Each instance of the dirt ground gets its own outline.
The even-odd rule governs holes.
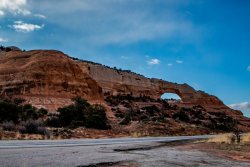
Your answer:
[[[250,162],[250,143],[240,144],[235,144],[208,142],[199,141],[197,142],[191,142],[183,144],[176,146],[178,148],[185,150],[196,150],[209,153],[217,156],[231,159],[239,161]]]

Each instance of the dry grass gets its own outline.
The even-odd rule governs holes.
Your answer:
[[[149,133],[147,132],[132,132],[130,135],[131,137],[136,138],[142,137],[149,136]]]
[[[241,138],[241,142],[244,143],[250,143],[250,133],[245,133],[247,134],[243,134]]]
[[[205,141],[205,142],[212,143],[221,143],[232,144],[236,143],[236,138],[234,134],[232,133],[227,133],[229,134],[224,134],[214,137],[210,138],[206,140]],[[250,133],[244,133],[246,134],[242,134],[241,137],[240,143],[243,144],[250,143]]]
[[[213,143],[224,143],[231,144],[233,142],[234,136],[233,134],[229,133],[227,134],[225,134],[210,138],[206,140],[206,142]]]

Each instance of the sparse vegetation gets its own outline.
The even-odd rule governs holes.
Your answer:
[[[116,106],[120,104],[127,105],[125,104],[129,105],[132,102],[134,101],[139,102],[156,102],[159,100],[156,100],[148,96],[142,95],[141,95],[137,97],[132,96],[132,94],[127,94],[125,95],[119,94],[115,96],[107,96],[105,99],[106,102],[111,106]]]
[[[250,133],[246,133],[242,135],[241,138],[241,142],[244,143],[250,143]]]
[[[214,133],[221,132],[232,132],[235,128],[238,122],[223,112],[215,111],[207,111],[203,106],[199,105],[184,107],[176,104],[172,104],[165,100],[160,99],[156,100],[146,96],[135,97],[130,94],[124,95],[119,94],[116,96],[106,94],[106,101],[108,105],[112,107],[112,111],[119,121],[119,125],[129,125],[133,121],[138,121],[142,123],[153,124],[162,124],[158,126],[161,126],[167,124],[174,121],[190,128],[185,128],[180,126],[178,131],[186,133],[190,133],[189,129],[196,127],[200,128],[203,133],[214,132]]]
[[[183,111],[183,108],[182,110],[174,114],[173,117],[174,119],[179,120],[185,122],[189,122],[190,120],[190,118],[188,114],[185,114],[187,113]]]
[[[67,56],[73,60],[83,62],[90,63],[88,64],[103,66],[109,69],[112,69],[117,71],[118,73],[123,72],[137,75],[142,77],[146,78],[148,78],[142,75],[134,72],[133,72],[130,70],[124,70],[120,68],[114,67],[112,67],[98,63],[86,60],[84,60],[77,58],[69,56]]]
[[[0,51],[4,51],[7,52],[15,50],[19,50],[19,51],[21,50],[17,47],[13,46],[5,47],[1,45],[0,47]]]
[[[80,126],[85,126],[89,128],[104,129],[108,129],[110,128],[108,124],[107,123],[106,111],[104,107],[100,105],[91,105],[85,100],[79,97],[72,99],[74,102],[74,104],[61,108],[58,109],[58,113],[59,113],[57,117],[54,116],[47,119],[46,123],[48,126],[57,127],[67,127],[76,128]]]
[[[107,123],[106,111],[104,107],[100,105],[94,105],[90,107],[88,111],[87,109],[86,120],[86,127],[100,129],[109,129],[110,127]]]
[[[233,117],[228,116],[223,112],[210,112],[209,115],[210,113],[209,120],[210,120],[209,124],[205,125],[211,129],[215,129],[220,130],[227,132],[229,132],[233,131],[236,125],[237,125],[237,121],[232,118]]]
[[[10,121],[8,122],[3,122],[2,126],[3,128],[3,130],[8,131],[15,131],[16,128],[14,123],[12,122],[14,121]]]
[[[9,99],[3,98],[1,99],[0,100],[0,122],[8,121],[12,121],[15,124],[17,124],[21,122],[22,121],[26,121],[30,119],[32,119],[36,120],[40,118],[45,116],[47,114],[47,110],[42,108],[40,109],[38,109],[28,104],[22,104],[24,103],[24,99]]]
[[[105,129],[111,129],[110,125],[108,124],[108,120],[106,115],[106,111],[104,107],[100,105],[91,105],[85,100],[79,97],[75,97],[77,98],[72,99],[74,103],[72,105],[66,106],[57,110],[57,113],[52,114],[48,114],[47,110],[42,108],[38,109],[29,104],[25,104],[25,99],[8,99],[4,98],[0,99],[0,122],[3,131],[12,131],[13,133],[30,134],[36,134],[46,136],[50,136],[50,133],[45,126],[61,129],[84,127],[104,130]],[[63,131],[62,135],[66,136],[70,136],[68,131]]]
[[[44,126],[43,122],[40,120],[27,120],[29,121],[22,122],[20,127],[19,128],[19,132],[21,133],[36,134],[40,134],[45,135],[49,133]]]

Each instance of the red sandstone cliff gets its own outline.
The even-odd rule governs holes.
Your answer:
[[[0,91],[3,96],[19,96],[26,99],[28,103],[38,107],[44,107],[51,111],[55,111],[59,107],[67,105],[71,103],[71,98],[77,96],[81,96],[91,102],[104,102],[104,95],[130,94],[136,96],[145,95],[155,99],[159,98],[164,93],[176,93],[181,97],[182,101],[181,105],[187,106],[200,105],[214,111],[222,111],[236,118],[245,124],[249,120],[243,117],[241,112],[230,109],[222,103],[223,102],[216,97],[201,91],[197,91],[188,85],[186,84],[178,84],[156,79],[150,79],[140,75],[131,72],[118,70],[114,69],[98,64],[85,61],[74,60],[62,52],[50,50],[40,50],[26,51],[15,50],[7,52],[2,50],[0,53]]]
[[[0,55],[0,86],[1,94],[7,96],[20,96],[26,99],[30,103],[36,106],[44,107],[50,110],[54,110],[67,104],[71,103],[71,98],[77,96],[81,96],[89,100],[103,99],[102,90],[95,80],[89,76],[85,68],[79,66],[76,62],[65,55],[62,52],[54,51],[34,50],[25,52],[19,51],[2,52]]]

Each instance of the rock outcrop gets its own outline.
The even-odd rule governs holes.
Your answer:
[[[78,63],[68,57],[61,52],[55,51],[51,51],[37,50],[24,52],[14,50],[16,51],[2,52],[0,54],[0,90],[2,95],[7,96],[18,96],[26,99],[30,103],[38,107],[43,107],[52,110],[56,110],[57,108],[71,103],[71,98],[75,96],[82,96],[90,100],[102,99],[102,89],[92,77],[88,75],[87,70],[79,66]]]
[[[197,91],[187,84],[179,84],[157,79],[151,79],[135,73],[128,71],[119,70],[107,67],[96,63],[85,61],[81,61],[70,57],[61,52],[52,50],[42,50],[22,51],[17,49],[5,51],[4,49],[0,53],[0,91],[2,96],[19,96],[26,99],[30,103],[38,107],[43,107],[52,111],[58,108],[71,103],[71,98],[77,96],[81,96],[91,102],[104,102],[104,95],[130,94],[136,96],[148,96],[155,99],[160,98],[163,93],[177,93],[181,98],[183,105],[200,105],[213,108],[219,110],[229,110],[229,108],[223,104],[223,102],[216,97],[201,91]],[[241,112],[233,110],[229,112],[242,116]]]
[[[159,99],[163,93],[176,93],[181,97],[181,101],[178,105],[181,107],[192,107],[200,105],[207,111],[211,113],[216,112],[223,113],[237,120],[239,124],[240,129],[247,131],[250,126],[250,120],[244,116],[240,111],[230,109],[220,100],[216,97],[201,91],[197,91],[187,84],[179,84],[157,79],[151,79],[129,71],[120,70],[104,66],[93,62],[83,61],[70,57],[61,52],[53,50],[42,50],[22,51],[16,47],[0,48],[0,92],[1,96],[18,97],[24,98],[27,102],[39,108],[45,108],[51,111],[56,111],[57,108],[68,105],[72,103],[71,99],[76,96],[80,96],[92,103],[100,103],[109,108],[104,99],[109,96],[122,95],[130,95],[134,97],[138,97],[147,96],[153,99]]]
[[[88,66],[89,74],[93,79],[97,81],[102,88],[103,92],[109,94],[113,95],[120,94],[131,94],[134,96],[140,96],[142,95],[149,96],[156,99],[160,98],[164,93],[173,93],[177,94],[181,98],[182,102],[186,104],[203,105],[209,105],[224,106],[223,102],[216,97],[201,91],[197,91],[187,84],[179,84],[157,79],[150,79],[143,76],[131,72],[113,69],[98,64],[88,63],[80,63],[84,66]]]

